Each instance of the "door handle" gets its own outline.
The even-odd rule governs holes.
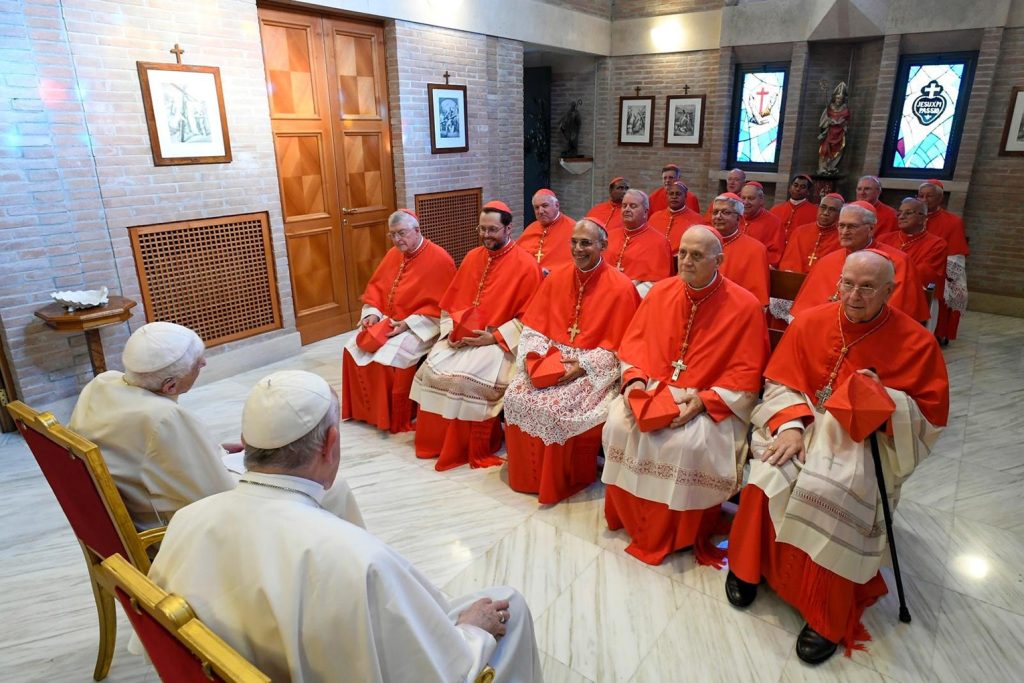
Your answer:
[[[357,209],[351,209],[343,207],[341,209],[341,213],[344,215],[351,215],[357,213]]]

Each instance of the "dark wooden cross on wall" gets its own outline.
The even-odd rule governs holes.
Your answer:
[[[447,70],[444,72],[443,77],[445,80],[445,85],[449,85],[449,79],[451,75]]]
[[[173,50],[168,51],[176,56],[177,64],[181,64],[182,60],[181,56],[185,51],[180,48],[179,44],[175,43]]]
[[[641,89],[640,85],[635,87],[636,96],[639,97]]]
[[[684,84],[683,88],[684,92],[684,96],[686,94],[688,94],[688,90],[691,88],[687,85],[689,84]]]

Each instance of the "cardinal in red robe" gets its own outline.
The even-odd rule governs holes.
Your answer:
[[[649,196],[650,206],[650,212],[652,216],[657,212],[666,209],[669,205],[667,193],[669,188],[676,183],[682,183],[686,186],[684,182],[680,180],[680,168],[675,164],[668,164],[662,168],[662,179],[663,185],[651,192]],[[700,207],[698,199],[693,193],[687,192],[684,198],[686,207],[700,215]]]
[[[897,216],[895,209],[879,200],[883,185],[878,177],[869,175],[860,178],[856,187],[856,200],[866,202],[871,205],[876,215],[876,223],[873,235],[877,238],[890,232],[898,231]]]
[[[603,260],[608,238],[603,228],[588,218],[576,225],[571,240],[574,264],[557,268],[544,280],[523,316],[516,375],[506,390],[504,405],[508,459],[508,482],[515,491],[538,494],[539,503],[554,504],[585,488],[596,480],[602,430],[610,403],[619,396],[619,343],[641,299],[629,278]],[[530,367],[552,352],[557,354],[562,375],[553,385],[537,386]]]
[[[634,283],[642,298],[655,282],[671,275],[672,267],[672,253],[668,240],[648,225],[648,197],[640,190],[630,190],[625,193],[622,204],[623,230],[618,232],[609,231],[609,237],[607,253],[611,265],[626,274]]]
[[[683,233],[689,226],[704,223],[701,215],[687,206],[685,200],[689,195],[687,187],[682,182],[670,184],[666,189],[668,205],[663,210],[652,211],[648,221],[649,226],[668,240],[673,258],[673,270],[674,268],[674,255],[678,248],[679,242]]]
[[[967,309],[966,257],[970,254],[962,218],[942,207],[944,196],[944,186],[940,180],[928,180],[918,189],[918,198],[925,202],[928,208],[927,225],[929,232],[945,240],[947,244],[946,282],[943,289],[943,296],[938,298],[938,319],[935,332],[941,343],[956,339],[960,317]]]
[[[609,199],[593,206],[587,213],[587,217],[594,217],[603,225],[605,225],[610,237],[623,230],[622,213],[622,202],[625,194],[629,189],[629,185],[625,178],[618,176],[609,181]]]
[[[872,236],[874,215],[872,206],[865,202],[858,201],[847,205],[841,210],[839,222],[839,238],[842,248],[825,256],[815,264],[808,274],[792,306],[791,317],[797,317],[804,311],[824,303],[838,300],[840,295],[837,284],[846,258],[850,253],[868,248],[879,251],[888,257],[895,265],[896,279],[895,288],[889,305],[906,313],[916,320],[926,324],[929,318],[929,311],[923,288],[918,279],[917,272],[905,254],[898,249],[874,240]]]
[[[512,213],[504,202],[493,201],[486,204],[480,216],[478,229],[484,244],[467,254],[440,302],[441,313],[440,336],[414,377],[411,398],[420,405],[416,424],[415,453],[420,458],[438,458],[435,469],[444,470],[468,463],[473,467],[499,466],[503,461],[493,454],[502,446],[503,432],[499,419],[506,387],[511,379],[522,325],[520,319],[543,276],[537,260],[511,240]]]
[[[350,339],[343,352],[342,377],[342,418],[358,420],[395,433],[413,430],[414,407],[408,396],[418,362],[429,351],[439,334],[440,300],[455,274],[455,263],[446,251],[421,235],[417,217],[409,209],[402,209],[389,216],[389,234],[394,245],[384,256],[364,290],[359,332]],[[383,323],[388,327],[372,331],[381,337],[375,343],[366,341],[373,327]]]
[[[763,307],[749,292],[722,276],[718,269],[723,257],[720,239],[711,227],[693,226],[683,236],[678,254],[680,275],[657,283],[638,309],[618,350],[622,366],[623,399],[612,402],[602,436],[606,460],[602,481],[606,484],[605,515],[610,529],[625,528],[631,539],[627,552],[649,564],[659,564],[669,553],[692,545],[697,562],[719,566],[724,553],[711,542],[712,535],[725,532],[719,508],[740,487],[750,413],[756,403],[769,348]]]
[[[821,663],[845,643],[847,654],[870,636],[860,622],[865,609],[888,591],[879,569],[887,545],[881,502],[868,439],[851,429],[854,419],[868,421],[863,400],[852,406],[853,418],[835,410],[829,399],[857,373],[896,407],[877,435],[888,497],[896,504],[902,484],[931,449],[948,417],[949,401],[947,369],[935,339],[922,325],[886,303],[894,288],[894,268],[884,255],[860,250],[847,259],[840,284],[842,301],[818,306],[797,317],[776,349],[767,368],[764,399],[752,415],[751,470],[730,535],[726,595],[732,604],[743,608],[755,600],[762,577],[782,599],[797,609],[807,622],[796,643],[797,656],[808,663]]]
[[[744,205],[744,213],[741,221],[742,229],[745,234],[758,240],[767,248],[769,263],[770,267],[776,267],[781,259],[785,246],[785,237],[780,220],[773,214],[763,209],[765,203],[763,186],[754,180],[744,186],[740,193],[740,198]]]
[[[945,240],[931,233],[926,226],[926,206],[924,202],[908,196],[901,204],[898,216],[900,231],[882,236],[878,242],[898,249],[905,253],[917,271],[919,281],[923,287],[931,287],[933,292],[932,307],[933,312],[929,320],[929,329],[934,330],[939,302],[943,299],[948,248]]]
[[[533,195],[532,203],[536,219],[527,227],[517,240],[517,244],[531,254],[544,269],[550,270],[557,266],[572,263],[569,247],[569,241],[576,221],[560,211],[560,203],[554,192],[548,189],[540,189]]]
[[[774,206],[769,211],[780,220],[783,230],[784,240],[787,245],[794,229],[802,225],[815,222],[817,218],[818,206],[810,201],[809,197],[813,182],[809,176],[804,174],[794,176],[788,188],[789,199],[785,202]]]
[[[759,241],[745,234],[739,227],[744,207],[743,203],[735,193],[725,193],[716,197],[712,205],[712,225],[722,237],[724,259],[719,268],[720,273],[730,280],[752,293],[762,306],[769,305],[770,278],[767,248]]]
[[[822,198],[817,208],[817,217],[815,221],[798,226],[791,233],[784,253],[779,265],[779,270],[807,273],[814,264],[824,256],[840,248],[837,226],[840,211],[845,201],[839,193],[830,193]]]

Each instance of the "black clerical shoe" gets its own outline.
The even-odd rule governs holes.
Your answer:
[[[838,644],[830,641],[811,628],[809,624],[805,624],[796,641],[796,651],[799,658],[803,661],[810,664],[819,664],[824,662],[836,652]]]
[[[733,572],[729,571],[727,577],[725,586],[727,598],[731,604],[737,607],[744,608],[748,606],[753,602],[757,595],[758,585],[746,582],[738,578]]]

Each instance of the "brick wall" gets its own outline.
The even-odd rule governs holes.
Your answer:
[[[1021,218],[1021,201],[1015,189],[1024,170],[1024,157],[998,155],[1012,86],[1024,83],[1024,28],[1008,28],[1001,31],[1001,47],[995,71],[998,75],[990,96],[983,123],[980,127],[981,138],[964,213],[971,250],[968,269],[969,288],[975,291],[993,293],[1005,296],[1024,297],[1024,222]],[[983,65],[979,59],[979,72]],[[961,173],[958,163],[957,176]]]
[[[387,24],[385,34],[388,57],[388,76],[397,203],[401,206],[413,206],[415,194],[483,186],[484,201],[501,198],[513,209],[515,230],[521,230],[523,211],[523,123],[522,96],[523,52],[521,42],[399,21]],[[451,75],[450,83],[467,86],[469,152],[455,154],[430,154],[427,83],[445,83],[442,74],[447,70]]]
[[[580,216],[594,204],[607,199],[607,184],[611,177],[621,175],[627,178],[631,186],[648,192],[661,185],[661,168],[668,163],[676,163],[682,170],[682,176],[699,198],[703,208],[707,203],[706,182],[708,169],[718,161],[706,127],[703,147],[664,147],[667,96],[683,95],[683,84],[690,85],[689,94],[706,94],[709,111],[716,96],[719,52],[715,50],[694,52],[605,58],[596,61],[592,72],[552,73],[552,109],[554,122],[565,112],[572,96],[584,99],[581,153],[595,157],[591,174],[573,177],[557,166],[562,143],[559,136],[553,134],[553,162],[552,181],[555,191],[567,195],[562,204],[569,215]],[[641,96],[655,96],[653,147],[617,146],[620,96],[633,96],[637,85],[641,86]],[[596,147],[593,141],[593,130],[590,126],[597,124]],[[588,198],[591,183],[593,190]]]
[[[566,214],[575,218],[581,218],[594,203],[591,190],[594,179],[593,171],[579,175],[572,175],[559,165],[560,156],[566,145],[565,141],[558,129],[560,120],[569,111],[571,102],[580,101],[581,127],[579,137],[579,153],[584,156],[594,156],[594,130],[596,109],[595,86],[599,64],[607,60],[597,58],[589,69],[569,71],[552,70],[551,95],[551,117],[552,121],[551,142],[551,188],[558,194],[562,209]],[[605,181],[597,183],[599,193]]]
[[[255,0],[212,0],[199,4],[161,0],[132,4],[99,0],[26,0],[0,5],[0,70],[3,80],[0,102],[4,138],[0,158],[6,200],[0,211],[0,277],[0,313],[20,396],[40,403],[75,393],[91,374],[81,335],[65,336],[48,330],[31,314],[54,289],[108,287],[140,302],[138,282],[126,227],[134,225],[262,210],[270,212],[285,330],[269,334],[275,337],[295,328],[282,228]],[[220,66],[233,155],[232,164],[153,167],[135,61],[171,62],[169,50],[177,41],[185,50],[184,63]],[[102,333],[109,364],[117,368],[128,325],[105,328]],[[216,348],[211,355],[254,343],[252,338]],[[144,323],[140,304],[130,326]]]
[[[613,0],[612,5],[612,19],[625,19],[690,12],[722,9],[725,4],[724,0]]]

